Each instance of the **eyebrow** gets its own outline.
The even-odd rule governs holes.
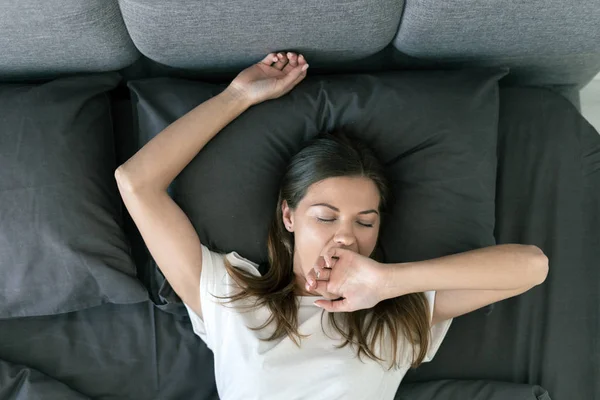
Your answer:
[[[318,206],[322,206],[327,207],[337,212],[341,211],[337,208],[327,203],[317,203],[310,206],[311,207]],[[378,211],[374,209],[369,209],[371,210],[367,210],[359,212],[358,214],[361,215],[373,213],[379,215]]]

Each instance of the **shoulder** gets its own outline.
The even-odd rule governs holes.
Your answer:
[[[236,291],[238,287],[235,281],[229,274],[226,267],[226,262],[236,269],[242,269],[251,274],[258,274],[257,264],[241,256],[237,252],[223,253],[212,251],[202,243],[201,247],[202,255],[202,268],[200,280],[200,293],[202,312],[201,317],[186,305],[195,333],[202,338],[213,351],[220,342],[211,338],[222,338],[221,332],[223,321],[222,317],[224,309],[220,298],[229,296]]]
[[[258,264],[243,257],[235,251],[227,253],[221,253],[210,250],[209,248],[202,244],[203,260],[203,271],[205,267],[211,274],[217,276],[226,274],[225,262],[233,267],[247,272],[254,275],[260,276]]]
[[[426,299],[431,313],[433,312],[434,302],[435,304],[436,292],[434,291],[425,291],[423,293]]]
[[[224,254],[224,260],[227,260],[230,264],[232,266],[239,269],[242,269],[256,276],[260,276],[259,268],[259,264],[258,264],[243,257],[238,253],[234,251],[230,252],[231,253]]]

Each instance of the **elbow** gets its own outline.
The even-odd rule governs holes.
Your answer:
[[[132,191],[132,186],[129,179],[127,179],[122,166],[120,166],[115,170],[114,174],[115,180],[119,189],[120,192],[124,191],[122,190]]]
[[[531,277],[532,275],[533,286],[539,285],[543,283],[546,279],[549,271],[549,259],[539,247],[532,245],[528,246],[530,251],[530,260],[529,264],[532,272]]]
[[[130,171],[130,169],[126,169],[125,164],[123,164],[116,169],[114,173],[115,180],[117,184],[119,191],[123,194],[124,192],[129,193],[140,193],[148,191],[154,191],[159,189],[166,192],[168,188],[168,185],[163,186],[159,186],[154,184],[143,183],[141,179],[135,175],[134,171]]]

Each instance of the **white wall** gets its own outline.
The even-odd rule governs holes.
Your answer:
[[[587,86],[582,89],[581,94],[581,105],[582,113],[587,120],[595,127],[598,132],[600,132],[600,74],[598,74]]]

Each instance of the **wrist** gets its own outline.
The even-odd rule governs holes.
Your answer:
[[[384,300],[401,296],[413,292],[410,286],[411,279],[410,276],[412,269],[412,263],[396,263],[392,264],[382,264],[381,283],[382,281],[380,294],[381,300]]]
[[[227,87],[221,94],[227,102],[239,104],[241,107],[248,108],[255,104],[249,99],[249,98],[245,91],[237,86],[232,81]]]

